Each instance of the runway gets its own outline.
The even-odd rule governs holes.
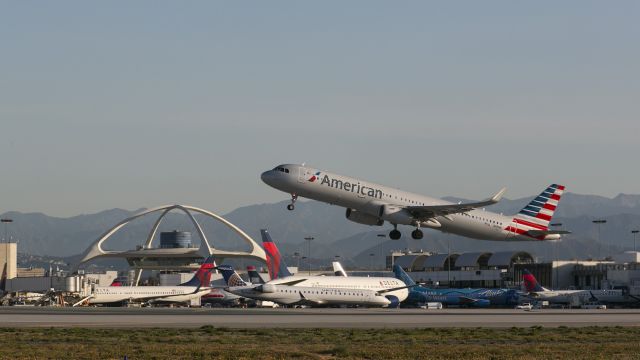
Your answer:
[[[0,327],[81,327],[106,328],[173,327],[193,328],[208,325],[217,327],[240,328],[417,328],[444,327],[529,327],[534,326],[553,327],[564,326],[573,327],[596,326],[640,326],[640,309],[576,310],[550,309],[529,311],[506,309],[449,309],[435,310],[413,309],[233,309],[145,308],[58,308],[36,307],[0,307]]]

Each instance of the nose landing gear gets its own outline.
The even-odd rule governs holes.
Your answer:
[[[298,195],[296,194],[291,194],[291,203],[287,205],[287,209],[290,211],[293,211],[295,209],[295,205],[294,205],[298,197]]]

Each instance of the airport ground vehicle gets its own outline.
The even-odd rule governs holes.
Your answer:
[[[533,309],[533,305],[530,303],[523,303],[515,306],[516,309],[531,310]]]

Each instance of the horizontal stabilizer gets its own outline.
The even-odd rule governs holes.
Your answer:
[[[539,237],[549,235],[561,235],[570,234],[571,232],[572,231],[560,230],[530,230],[526,232],[527,234],[533,237]]]

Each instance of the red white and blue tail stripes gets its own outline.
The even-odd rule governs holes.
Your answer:
[[[513,217],[512,223],[505,230],[522,235],[531,230],[542,230],[544,231],[549,229],[549,224],[560,200],[565,188],[563,185],[552,184]],[[538,238],[544,239],[544,236]]]

